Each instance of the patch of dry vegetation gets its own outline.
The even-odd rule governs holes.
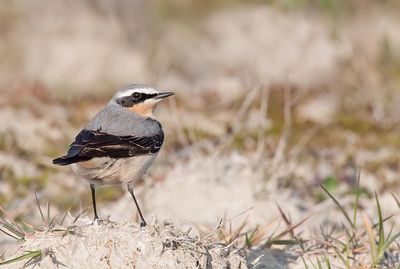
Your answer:
[[[115,223],[106,220],[94,223],[86,218],[67,226],[54,225],[43,231],[38,231],[24,236],[22,245],[14,256],[0,263],[5,268],[52,268],[56,267],[77,268],[92,268],[96,267],[105,268],[216,268],[246,268],[246,264],[243,258],[230,245],[215,244],[207,240],[189,235],[190,231],[184,232],[175,229],[171,223],[154,221],[144,228],[131,222]]]

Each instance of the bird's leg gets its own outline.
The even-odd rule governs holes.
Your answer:
[[[136,199],[133,191],[133,187],[132,184],[128,184],[128,190],[132,196],[133,199],[137,208],[139,215],[141,219],[141,224],[140,222],[141,227],[145,227],[147,225],[146,221],[145,221],[141,211],[139,207],[138,203]]]
[[[99,219],[97,213],[96,205],[95,192],[95,188],[94,184],[90,184],[92,198],[94,213],[94,221],[98,220]]]

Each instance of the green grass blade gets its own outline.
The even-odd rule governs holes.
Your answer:
[[[40,250],[37,250],[33,251],[25,251],[28,253],[3,261],[0,262],[0,265],[4,265],[13,263],[21,261],[27,259],[37,258],[42,256],[42,251]]]
[[[7,222],[2,222],[0,225],[0,231],[13,238],[19,240],[24,241],[25,239],[25,234],[21,232],[15,227],[11,224]]]
[[[318,257],[317,258],[317,263],[318,269],[323,269],[323,267]]]
[[[327,269],[331,269],[331,266],[329,258],[326,256],[325,257],[325,264],[327,265]]]
[[[351,219],[343,207],[333,195],[322,185],[320,185],[321,187],[334,202],[338,207],[341,211],[345,217],[347,221],[354,230],[355,226]]]
[[[301,257],[302,261],[305,269],[309,269],[309,268],[306,262],[303,257],[302,255]]]
[[[384,251],[385,240],[384,227],[382,213],[380,204],[377,193],[375,191],[375,196],[378,213],[378,260],[383,255]]]
[[[296,239],[291,240],[290,239],[286,240],[274,240],[270,241],[271,245],[281,245],[286,246],[290,245],[288,246],[298,245],[299,241],[300,240],[294,240]]]
[[[379,253],[377,259],[374,261],[373,266],[373,267],[377,265],[381,260],[383,257],[386,250],[387,249],[389,248],[392,243],[400,237],[400,232],[398,233],[397,233],[387,240],[383,246],[382,245],[382,249],[380,249],[381,253]],[[400,263],[399,266],[398,268],[400,268]]]
[[[400,237],[400,232],[398,233],[397,233],[390,238],[385,242],[384,249],[385,250],[396,240]]]
[[[386,242],[391,238],[394,227],[394,224],[392,224],[388,234],[387,234],[385,242],[386,240]]]
[[[340,251],[335,247],[333,248],[336,253],[338,257],[342,262],[345,267],[345,268],[350,269],[350,264],[348,260],[349,259],[346,259]]]
[[[21,241],[24,241],[24,238],[19,237],[12,233],[11,233],[5,229],[1,228],[0,227],[0,231],[7,235],[8,236],[9,236],[14,239]]]
[[[358,172],[357,181],[356,195],[354,208],[353,217],[353,224],[355,228],[357,221],[357,213],[359,201],[360,191],[360,180],[361,168]]]
[[[4,220],[0,222],[1,226],[2,226],[8,230],[18,235],[19,236],[23,237],[26,235],[22,232],[24,231],[17,226],[19,225],[15,223],[11,223],[5,220]]]

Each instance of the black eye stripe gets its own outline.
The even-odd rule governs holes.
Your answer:
[[[149,99],[154,97],[158,94],[143,94],[143,93],[141,94],[146,96],[145,100],[146,99]]]
[[[131,96],[127,96],[119,98],[116,101],[118,104],[124,107],[131,107],[136,104],[143,102],[148,99],[155,97],[158,94],[149,94],[137,92],[134,92]]]

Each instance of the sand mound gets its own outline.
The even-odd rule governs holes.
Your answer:
[[[24,244],[19,250],[16,257],[32,252],[41,253],[35,258],[28,258],[8,265],[3,268],[111,268],[115,269],[122,268],[239,268],[243,269],[247,268],[244,259],[238,255],[237,250],[220,244],[216,244],[192,236],[187,232],[178,231],[171,223],[154,221],[142,229],[138,224],[130,222],[118,223],[107,221],[92,224],[87,218],[82,224],[65,227],[57,227],[45,232],[37,232],[29,236]]]

